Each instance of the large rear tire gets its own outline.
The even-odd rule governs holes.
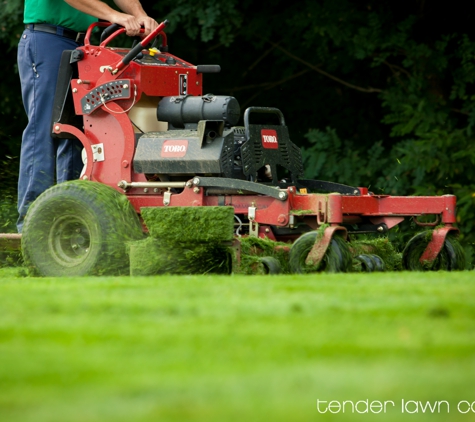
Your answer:
[[[30,207],[26,216],[22,234],[22,250],[24,262],[32,274],[46,276],[82,276],[86,275],[129,274],[129,260],[127,252],[127,242],[144,238],[139,218],[126,196],[105,185],[96,182],[76,180],[62,183],[52,187],[39,196]]]

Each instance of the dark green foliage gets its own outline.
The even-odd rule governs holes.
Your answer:
[[[391,186],[391,182],[385,175],[386,170],[390,167],[390,159],[386,154],[381,142],[374,143],[368,151],[361,151],[353,141],[342,141],[338,136],[335,129],[327,127],[325,131],[314,129],[305,134],[310,146],[302,148],[305,166],[305,178],[325,180],[356,186],[367,186],[379,193],[384,192],[387,185]]]
[[[16,195],[16,183],[18,171],[18,157],[21,140],[21,134],[27,122],[21,99],[20,85],[16,65],[17,45],[23,30],[23,0],[10,0],[0,2],[0,44],[2,52],[2,77],[0,81],[0,90],[2,94],[0,98],[0,163],[2,167],[0,174],[0,181],[3,191],[6,187],[11,195]]]
[[[165,8],[171,8],[167,16],[171,23],[169,29],[172,32],[178,28],[185,31],[189,38],[196,39],[200,39],[205,42],[217,40],[228,46],[235,38],[236,34],[236,29],[241,27],[244,17],[239,7],[240,3],[236,0],[216,0],[212,2],[202,0],[191,2],[188,0],[165,0],[158,7],[163,10]]]
[[[23,21],[23,8],[24,0],[9,0],[7,1],[3,0],[0,4],[0,20],[2,24],[0,27],[0,41],[6,45],[12,50],[16,45],[23,27],[22,23]]]
[[[141,208],[141,215],[152,237],[173,243],[188,242],[223,242],[232,240],[234,229],[234,207],[145,207]]]

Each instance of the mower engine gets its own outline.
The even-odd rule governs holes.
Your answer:
[[[173,179],[187,180],[194,175],[205,175],[233,177],[234,167],[234,132],[231,126],[236,124],[240,116],[240,109],[238,103],[233,97],[216,96],[194,96],[164,97],[160,102],[157,109],[158,120],[170,123],[168,131],[146,133],[139,137],[133,162],[135,172],[146,174],[148,178],[158,175],[166,175]]]
[[[302,175],[303,168],[299,148],[290,141],[282,114],[278,109],[253,107],[246,110],[244,118],[245,127],[235,127],[240,117],[240,106],[234,97],[207,95],[205,96],[190,96],[164,97],[160,102],[157,109],[157,120],[169,123],[169,131],[146,133],[139,137],[133,162],[135,172],[146,174],[148,178],[166,175],[169,180],[187,180],[191,177],[201,175],[248,180],[253,181],[277,183],[277,166],[289,171],[293,180]],[[250,113],[274,117],[279,125],[257,125],[249,123]]]

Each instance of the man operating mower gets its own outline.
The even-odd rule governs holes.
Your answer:
[[[123,26],[128,36],[137,36],[144,27],[143,37],[147,35],[158,26],[157,22],[148,16],[138,0],[113,0],[120,11],[116,10],[99,0],[25,0],[24,17],[25,29],[21,37],[18,48],[18,67],[20,76],[23,104],[28,117],[28,123],[22,135],[18,189],[18,206],[19,218],[17,222],[18,233],[21,233],[24,219],[30,204],[44,191],[56,183],[78,178],[83,165],[81,157],[81,145],[77,140],[67,139],[53,139],[50,134],[54,94],[61,56],[64,50],[73,50],[82,44],[84,34],[91,23],[101,19]]]

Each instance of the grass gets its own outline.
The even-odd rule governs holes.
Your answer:
[[[0,269],[0,421],[36,422],[239,421],[305,422],[310,421],[473,421],[474,413],[462,414],[457,411],[457,403],[462,400],[475,401],[475,284],[473,272],[434,273],[325,274],[290,276],[195,276],[55,278],[21,278],[18,268]],[[317,413],[316,400],[390,400],[396,403],[386,414]],[[401,414],[400,399],[420,401],[447,400],[451,412]]]

